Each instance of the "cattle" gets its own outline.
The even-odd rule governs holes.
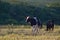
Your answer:
[[[46,27],[47,25],[46,30],[46,31],[51,30],[53,31],[54,29],[54,20],[48,20]]]
[[[31,16],[27,16],[26,21],[27,22],[31,24],[31,26],[36,25],[36,20],[35,19],[30,17]]]
[[[35,16],[33,18],[35,19],[38,26],[38,28],[40,28],[41,30],[42,26],[42,23],[40,19]]]
[[[33,17],[27,16],[26,21],[27,22],[31,24],[32,28],[32,30],[33,34],[39,33],[38,32],[38,28],[40,25],[40,23],[36,17]]]

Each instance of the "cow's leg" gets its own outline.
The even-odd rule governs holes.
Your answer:
[[[32,27],[32,34],[34,34],[34,24]]]
[[[42,23],[40,26],[40,29],[42,29]]]
[[[38,32],[38,26],[37,25],[33,25],[32,30],[33,35],[36,35]]]
[[[40,27],[41,26],[37,25],[37,30],[39,34],[40,28]]]
[[[46,31],[50,30],[49,29],[49,27],[47,25]]]
[[[54,26],[52,26],[52,32],[54,30]]]
[[[48,30],[50,31],[51,29],[50,25]]]
[[[39,33],[39,29],[37,24],[35,27],[37,35]]]
[[[35,35],[36,33],[36,29],[34,24],[32,27],[32,34]]]

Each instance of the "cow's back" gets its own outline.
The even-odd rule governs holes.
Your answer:
[[[36,25],[36,20],[32,18],[31,19],[31,26]]]

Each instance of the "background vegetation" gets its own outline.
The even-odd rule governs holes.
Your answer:
[[[15,0],[11,1],[5,0],[6,1],[2,0],[0,2],[0,23],[1,25],[10,24],[16,24],[14,25],[18,24],[16,25],[21,24],[26,24],[25,20],[26,16],[30,15],[31,16],[36,16],[41,19],[43,23],[46,23],[47,20],[53,19],[55,22],[55,24],[59,24],[60,26],[60,3],[58,2],[54,2],[56,1],[48,3],[43,4],[45,3],[42,4],[37,2],[38,3],[34,2],[27,2],[23,1],[25,2],[21,1],[20,2]]]

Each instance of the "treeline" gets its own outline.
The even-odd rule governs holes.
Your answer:
[[[37,6],[27,5],[22,3],[15,5],[17,4],[12,4],[4,2],[1,2],[0,0],[0,23],[1,25],[10,24],[16,24],[14,25],[18,24],[16,25],[21,24],[26,24],[25,20],[26,16],[30,15],[31,16],[36,16],[41,19],[43,23],[46,23],[47,20],[53,19],[55,22],[55,24],[60,24],[60,7],[50,7],[52,6],[48,7],[47,6],[43,6],[35,7]]]

